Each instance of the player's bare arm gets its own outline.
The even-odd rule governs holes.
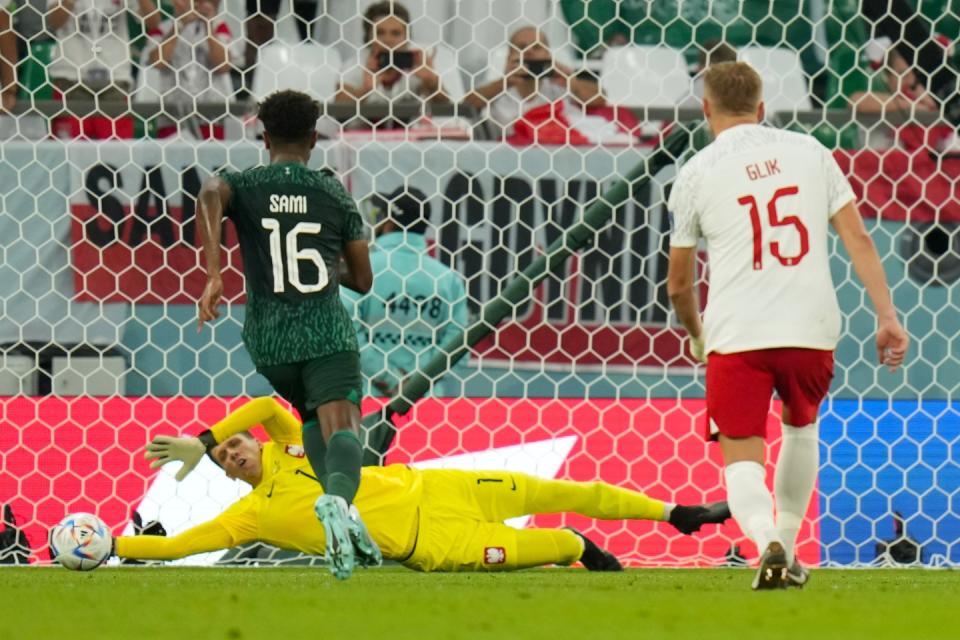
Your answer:
[[[366,294],[372,288],[373,277],[369,254],[369,246],[366,240],[356,240],[345,243],[343,253],[345,269],[341,274],[340,284],[360,294]]]
[[[876,342],[879,362],[893,371],[903,362],[909,346],[909,337],[899,322],[890,294],[885,274],[879,256],[854,202],[850,201],[832,217],[832,223],[849,255],[859,278],[863,283],[874,307],[878,320]]]
[[[671,247],[670,252],[667,282],[668,294],[679,321],[691,337],[691,351],[695,358],[701,362],[705,361],[701,320],[699,310],[699,305],[694,288],[696,268],[696,247]]]
[[[223,291],[221,272],[221,238],[223,211],[231,196],[229,185],[217,176],[212,176],[204,182],[198,197],[199,204],[198,223],[205,269],[207,274],[207,282],[199,303],[198,314],[198,332],[204,323],[218,318],[220,314],[218,307]]]

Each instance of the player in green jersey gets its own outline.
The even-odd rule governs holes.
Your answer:
[[[258,371],[296,408],[304,420],[302,435],[305,452],[325,491],[315,504],[316,515],[324,525],[331,570],[340,580],[350,577],[355,563],[379,564],[381,555],[370,539],[352,502],[359,486],[362,450],[359,438],[361,386],[358,345],[353,325],[339,298],[339,284],[363,294],[372,286],[372,274],[362,221],[352,197],[329,170],[310,170],[307,165],[317,140],[316,123],[320,114],[320,104],[300,91],[276,91],[258,105],[271,164],[237,172],[224,172],[205,181],[199,196],[199,226],[208,281],[199,304],[199,326],[220,316],[217,308],[223,292],[221,273],[221,218],[230,217],[236,229],[244,265],[247,299],[243,339]]]

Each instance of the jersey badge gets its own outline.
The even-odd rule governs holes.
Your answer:
[[[293,457],[301,459],[305,457],[305,451],[303,447],[299,445],[289,444],[285,446],[285,453]]]
[[[504,564],[506,561],[506,552],[504,547],[485,547],[484,552],[484,564]]]

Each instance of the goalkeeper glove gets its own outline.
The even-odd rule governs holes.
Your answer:
[[[149,468],[155,469],[173,461],[179,461],[183,463],[181,468],[177,473],[175,477],[178,482],[183,480],[198,464],[207,450],[207,446],[198,437],[184,437],[156,436],[146,447],[145,459],[154,459]]]
[[[138,511],[134,510],[132,516],[133,531],[135,536],[143,535],[166,536],[167,534],[166,530],[158,520],[151,521],[144,524],[141,516]],[[146,564],[142,561],[129,558],[120,558],[120,564],[139,565]],[[111,556],[116,555],[116,537],[114,537],[111,553]]]
[[[705,344],[703,334],[702,332],[701,335],[697,337],[690,336],[690,352],[696,360],[704,364],[708,363],[705,351]]]

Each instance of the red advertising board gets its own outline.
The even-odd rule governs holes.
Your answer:
[[[122,221],[118,222],[89,204],[71,203],[71,262],[74,275],[75,299],[82,302],[110,302],[152,304],[195,304],[202,293],[206,280],[193,222],[183,222],[183,208],[170,207],[163,210],[153,206],[141,212],[132,212],[130,207],[121,207]],[[223,255],[224,299],[232,303],[244,303],[244,284],[241,258],[233,226],[225,223],[225,243],[228,248]]]
[[[601,480],[635,489],[669,501],[691,503],[719,500],[725,497],[718,450],[701,439],[702,400],[621,400],[473,398],[422,400],[404,420],[387,461],[391,463],[419,463],[462,454],[478,454],[499,448],[572,439],[572,446],[558,466],[556,477],[584,481]],[[147,491],[156,474],[143,458],[143,446],[156,433],[198,433],[244,401],[240,399],[143,398],[3,398],[0,425],[0,503],[11,504],[38,558],[46,559],[46,531],[69,512],[86,511],[97,513],[118,534]],[[576,526],[606,544],[610,550],[631,564],[698,565],[718,563],[734,542],[751,558],[756,554],[733,522],[690,537],[680,536],[668,525],[636,521],[597,522],[577,516],[537,515],[527,526]],[[818,502],[815,498],[801,533],[800,560],[816,565],[819,558],[818,534],[813,523]],[[779,427],[771,413],[770,430],[775,435]],[[508,456],[503,467],[514,468]]]

